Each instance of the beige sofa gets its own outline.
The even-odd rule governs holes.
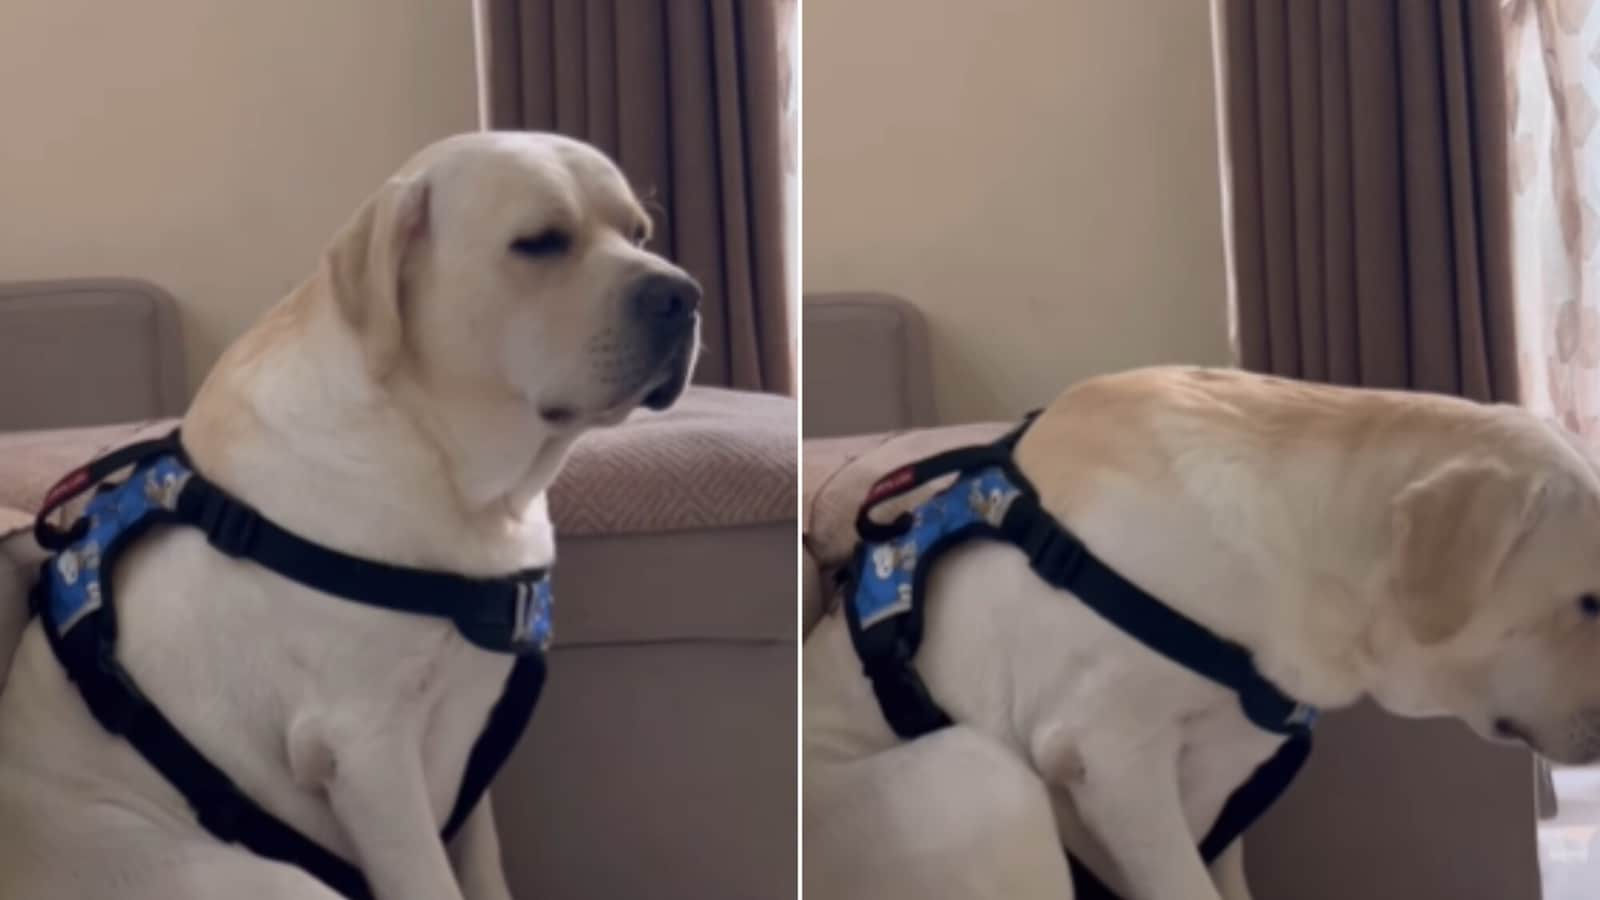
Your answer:
[[[558,531],[556,642],[550,656],[550,679],[529,732],[495,786],[495,807],[513,893],[523,898],[772,898],[796,896],[796,641],[794,611],[795,404],[788,398],[695,387],[670,413],[640,413],[620,428],[587,436],[575,448],[550,500]],[[185,403],[173,300],[149,284],[127,281],[76,281],[0,286],[0,385],[26,386],[26,392],[0,393],[0,530],[23,521],[53,479],[99,450],[129,439],[139,426],[158,427]]]
[[[1261,900],[1347,900],[1358,897],[1403,900],[1537,900],[1539,892],[1533,765],[1527,752],[1490,746],[1453,721],[1401,721],[1365,704],[1325,716],[1316,733],[1317,750],[1293,788],[1248,835],[1246,856],[1254,895]],[[916,429],[929,409],[926,327],[914,307],[900,299],[863,292],[807,298],[803,313],[806,355],[803,424],[804,627],[808,630],[835,601],[828,593],[833,568],[847,557],[853,511],[875,475],[940,449],[990,439],[1012,423],[991,423]],[[886,361],[905,368],[886,375]]]

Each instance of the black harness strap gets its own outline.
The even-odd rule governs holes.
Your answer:
[[[522,633],[517,626],[526,620],[532,600],[529,583],[545,576],[543,570],[530,570],[488,580],[364,560],[315,544],[286,531],[197,474],[192,476],[177,498],[176,519],[203,530],[212,546],[228,556],[248,559],[302,585],[358,603],[394,611],[448,619],[474,644],[495,652],[517,652],[527,649],[506,637]]]
[[[468,640],[490,651],[519,653],[532,649],[517,642],[533,601],[531,584],[547,576],[543,569],[526,570],[495,578],[476,578],[358,558],[303,539],[271,521],[201,476],[183,450],[177,430],[165,437],[130,445],[103,456],[66,477],[51,490],[35,520],[35,537],[45,549],[58,550],[81,538],[87,523],[81,520],[63,533],[45,521],[60,506],[129,465],[158,454],[174,453],[192,472],[176,497],[173,520],[199,528],[213,547],[227,555],[250,560],[304,586],[354,602],[399,612],[450,619]]]
[[[546,677],[546,667],[542,654],[533,654],[521,658],[512,669],[501,698],[491,712],[485,728],[470,753],[458,792],[457,800],[442,830],[443,839],[448,842],[458,833],[519,741],[530,719]]]
[[[906,511],[887,524],[870,517],[875,506],[945,475],[998,468],[1018,491],[997,526],[981,519],[958,527],[917,550],[909,608],[864,625],[853,602],[846,603],[848,629],[888,725],[907,741],[953,724],[950,716],[935,700],[912,664],[923,637],[925,580],[939,556],[973,537],[1009,542],[1024,552],[1033,571],[1050,585],[1069,592],[1128,635],[1193,672],[1234,691],[1247,718],[1256,726],[1289,737],[1228,800],[1199,846],[1202,857],[1210,864],[1283,793],[1309,755],[1314,710],[1289,698],[1258,672],[1248,651],[1172,609],[1106,565],[1041,506],[1036,489],[1014,464],[1013,450],[1035,414],[995,443],[946,451],[891,472],[873,485],[857,516],[857,527],[861,540],[845,579],[861,578],[871,545],[896,541],[913,527],[914,515]],[[1075,858],[1068,856],[1079,900],[1117,900],[1116,895]]]
[[[111,652],[114,648],[104,637],[115,625],[103,618],[99,629],[84,621],[63,636],[48,626],[45,631],[67,674],[76,684],[94,718],[110,733],[124,738],[189,804],[202,827],[223,843],[236,843],[263,857],[297,865],[350,900],[369,900],[373,896],[360,870],[282,822],[249,799],[230,778],[198,751],[143,694]]]
[[[145,695],[116,657],[117,621],[110,574],[119,553],[154,525],[184,523],[202,529],[211,545],[227,555],[251,560],[308,587],[368,605],[402,612],[451,618],[467,639],[487,649],[521,653],[465,765],[456,800],[440,835],[448,843],[461,828],[524,732],[547,672],[540,648],[505,636],[522,634],[531,601],[528,580],[546,576],[538,569],[498,579],[476,579],[361,560],[308,542],[286,531],[192,472],[169,508],[150,515],[100,550],[103,571],[101,604],[62,634],[48,616],[40,616],[50,645],[97,722],[110,733],[123,737],[179,792],[207,831],[224,843],[236,843],[266,858],[297,865],[348,899],[369,900],[373,895],[359,868],[317,844],[259,806],[185,738]],[[162,439],[138,443],[104,456],[64,478],[48,495],[34,526],[40,545],[57,552],[84,537],[88,523],[82,519],[63,532],[45,519],[64,504],[127,466],[160,454],[182,455],[177,432]],[[36,615],[48,604],[50,560],[45,562],[29,599]]]
[[[1234,690],[1248,719],[1262,729],[1283,734],[1295,734],[1310,709],[1284,695],[1256,669],[1249,652],[1162,603],[1095,557],[1080,540],[1064,529],[1040,505],[1030,485],[1012,504],[1000,527],[1001,534],[1025,552],[1032,568],[1047,583],[1070,592],[1104,618],[1159,653],[1207,679]]]

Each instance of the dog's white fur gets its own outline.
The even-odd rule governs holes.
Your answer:
[[[335,238],[319,270],[232,347],[211,373],[183,422],[185,443],[201,471],[284,526],[331,548],[395,563],[485,576],[553,562],[554,544],[544,494],[572,440],[587,426],[615,423],[640,402],[663,407],[680,393],[695,354],[697,315],[666,330],[638,312],[638,285],[651,276],[681,285],[690,304],[699,294],[682,270],[640,247],[650,222],[615,166],[587,145],[551,135],[479,133],[450,138],[423,151],[371,198]],[[381,900],[508,897],[487,797],[449,849],[438,838],[470,749],[501,689],[512,659],[468,645],[448,621],[387,612],[312,593],[251,564],[225,558],[189,529],[169,529],[136,544],[117,568],[121,660],[169,719],[258,802],[326,847],[359,864]],[[298,869],[269,862],[209,837],[176,793],[130,747],[95,724],[34,623],[22,635],[0,703],[0,896],[37,898],[332,898],[332,892]],[[569,247],[530,257],[510,245],[555,229],[567,234]],[[22,603],[15,580],[0,587],[7,610]]]
[[[1401,716],[1455,716],[1486,737],[1516,737],[1552,759],[1579,764],[1600,759],[1600,622],[1583,612],[1582,595],[1600,592],[1600,480],[1591,461],[1558,430],[1520,409],[1424,395],[1321,387],[1228,371],[1158,368],[1093,379],[1068,391],[1041,416],[1019,445],[1016,458],[1049,509],[1109,564],[1180,611],[1252,650],[1263,673],[1293,697],[1331,709],[1367,696]],[[950,552],[929,578],[928,629],[915,666],[959,725],[906,744],[895,739],[884,724],[837,612],[820,622],[804,646],[804,854],[806,891],[832,898],[1064,898],[1073,895],[1060,848],[1065,844],[1128,900],[1242,900],[1248,896],[1237,844],[1208,872],[1194,848],[1229,793],[1277,746],[1277,738],[1248,724],[1231,694],[1151,652],[1033,574],[1014,547],[977,541]]]

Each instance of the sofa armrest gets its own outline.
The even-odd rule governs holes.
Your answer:
[[[808,438],[868,433],[932,425],[935,419],[926,321],[919,310],[907,301],[887,294],[861,293],[808,294],[803,305],[803,435]]]

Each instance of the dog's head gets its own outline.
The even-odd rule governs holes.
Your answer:
[[[594,147],[550,134],[492,132],[460,135],[428,147],[369,199],[338,235],[327,257],[331,288],[343,316],[359,335],[369,369],[380,378],[405,365],[421,380],[480,397],[502,397],[552,428],[571,429],[616,420],[640,404],[659,410],[672,404],[686,387],[698,345],[700,287],[683,270],[643,247],[651,234],[651,221],[616,166]]]
[[[1410,677],[1421,703],[1456,715],[1486,737],[1520,742],[1555,761],[1580,765],[1600,761],[1600,478],[1584,451],[1554,428],[1520,411],[1505,409],[1514,426],[1499,434],[1503,442],[1484,455],[1454,459],[1422,474],[1393,500],[1391,582],[1408,643]]]

